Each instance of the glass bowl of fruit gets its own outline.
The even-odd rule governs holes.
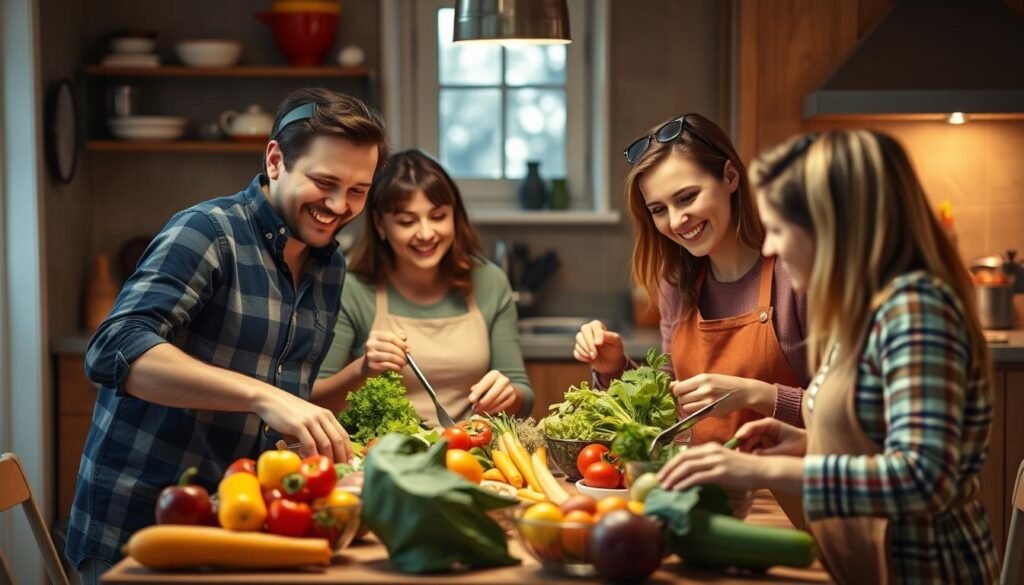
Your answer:
[[[348,547],[355,538],[361,527],[361,502],[356,494],[336,488],[331,494],[314,502],[311,532],[313,536],[325,538],[333,551],[338,552]]]
[[[597,574],[591,555],[591,534],[596,522],[605,514],[616,509],[625,509],[628,502],[619,498],[599,502],[588,496],[577,493],[558,506],[548,502],[537,503],[527,507],[520,507],[509,511],[508,515],[515,528],[516,535],[523,548],[548,571],[560,574],[579,577],[591,577]]]

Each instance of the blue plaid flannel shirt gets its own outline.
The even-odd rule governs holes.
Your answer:
[[[332,342],[346,264],[336,245],[312,250],[296,291],[282,255],[290,230],[264,197],[258,175],[246,189],[235,195],[201,203],[174,215],[146,250],[137,269],[122,288],[113,310],[91,339],[86,356],[86,373],[100,388],[80,467],[67,537],[66,555],[76,568],[84,559],[119,560],[120,548],[134,531],[153,523],[158,493],[190,465],[199,468],[198,482],[213,493],[226,467],[238,457],[254,457],[278,438],[265,433],[262,421],[252,413],[199,411],[162,406],[135,398],[123,390],[131,362],[154,346],[167,341],[202,362],[239,372],[308,399],[321,362]]]

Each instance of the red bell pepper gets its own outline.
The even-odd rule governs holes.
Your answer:
[[[216,523],[209,495],[206,489],[201,486],[189,483],[197,473],[197,468],[191,466],[181,474],[178,484],[166,487],[160,492],[156,506],[155,515],[157,524],[209,525]]]
[[[241,458],[238,459],[228,466],[224,473],[225,478],[235,473],[247,473],[256,476],[256,461],[250,458]]]
[[[268,532],[279,535],[296,537],[303,536],[310,530],[312,522],[312,510],[308,504],[284,499],[277,499],[270,502],[265,523]]]
[[[326,456],[318,455],[313,455],[304,459],[298,471],[284,476],[281,480],[281,486],[286,498],[296,501],[310,501],[330,494],[337,482],[337,474],[332,460]]]

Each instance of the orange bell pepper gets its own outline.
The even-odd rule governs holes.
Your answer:
[[[267,514],[267,509],[263,499],[259,480],[255,476],[245,473],[235,473],[223,479],[218,486],[219,503],[218,518],[222,527],[229,530],[240,531],[259,531],[262,527]]]

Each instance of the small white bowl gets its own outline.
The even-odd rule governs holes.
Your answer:
[[[617,496],[628,500],[629,491],[627,488],[611,489],[591,487],[586,485],[583,479],[576,481],[576,488],[579,493],[590,496],[596,500],[599,500],[610,497]]]
[[[154,38],[139,36],[127,36],[123,37],[115,37],[110,40],[110,49],[113,53],[124,54],[145,54],[152,53],[156,46],[156,41]]]
[[[190,39],[177,42],[175,48],[178,58],[186,65],[196,67],[229,67],[235,65],[241,56],[242,46],[238,41],[222,39]]]

